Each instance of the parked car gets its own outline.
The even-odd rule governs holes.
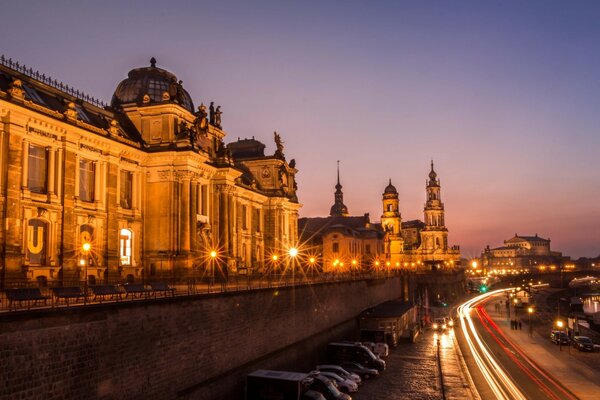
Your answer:
[[[309,390],[305,392],[302,397],[302,400],[327,400],[321,393],[313,390]]]
[[[346,393],[353,393],[358,391],[358,384],[350,379],[344,378],[337,374],[333,372],[318,370],[311,372],[311,374],[315,373],[327,377],[335,383],[339,390]]]
[[[570,339],[566,333],[564,331],[552,330],[550,334],[550,340],[554,343],[558,345],[560,344],[567,345],[570,343]]]
[[[352,400],[352,398],[348,395],[339,391],[339,390],[331,380],[321,374],[313,375],[313,382],[310,387],[310,389],[320,392],[324,396],[326,400]]]
[[[359,363],[353,362],[343,362],[339,365],[346,370],[352,373],[358,374],[362,379],[368,379],[371,377],[375,377],[379,375],[379,371],[375,369],[366,367]]]
[[[358,342],[353,343],[345,342],[333,342],[328,344],[327,349],[328,358],[335,363],[348,362],[358,362],[370,368],[374,368],[381,372],[387,367],[385,361],[375,355],[370,349]]]
[[[378,342],[362,342],[362,344],[366,346],[368,348],[376,355],[381,358],[383,357],[387,357],[389,354],[389,347],[386,343]]]
[[[266,370],[257,370],[246,376],[246,400],[269,400],[275,398],[295,400],[300,400],[313,383],[313,378],[307,374],[295,372]]]
[[[362,383],[362,379],[358,374],[350,372],[338,365],[328,364],[318,365],[317,364],[316,369],[320,371],[324,371],[333,372],[344,378],[353,380],[355,382],[360,385]]]
[[[594,346],[593,342],[589,337],[583,336],[575,336],[573,339],[572,345],[580,351],[594,351]]]

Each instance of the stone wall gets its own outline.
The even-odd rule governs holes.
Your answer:
[[[88,398],[121,399],[149,398],[158,399],[188,398],[201,399],[242,399],[244,377],[248,370],[259,368],[308,368],[318,355],[318,350],[329,340],[340,338],[355,328],[355,317],[363,310],[385,301],[400,297],[402,284],[399,277],[385,279],[323,284],[275,290],[262,290],[223,294],[99,305],[89,307],[4,314],[0,316],[0,399],[73,399]]]

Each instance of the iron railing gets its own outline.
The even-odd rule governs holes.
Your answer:
[[[101,108],[104,108],[108,106],[106,103],[92,96],[90,96],[64,83],[42,73],[16,61],[13,61],[12,58],[7,58],[3,55],[0,55],[0,64],[30,77],[49,86],[53,87],[63,92]]]
[[[113,285],[120,289],[121,297],[110,299],[103,298],[95,299],[90,284],[80,280],[67,280],[52,282],[45,284],[37,283],[30,280],[12,280],[6,281],[4,290],[0,291],[0,312],[21,311],[36,309],[61,309],[66,307],[81,306],[103,303],[137,301],[153,301],[166,297],[171,297],[170,293],[161,291],[153,292],[150,287],[150,283],[160,282],[168,284],[170,288],[175,289],[173,296],[177,297],[207,295],[218,293],[235,292],[254,290],[264,290],[336,282],[378,279],[400,275],[400,271],[391,271],[387,272],[352,272],[331,274],[321,273],[297,275],[288,274],[234,275],[217,277],[205,276],[188,276],[184,278],[158,278],[146,279],[135,283],[144,285],[148,290],[147,295],[127,295],[125,287],[129,283],[124,279],[110,279],[96,282],[95,285]],[[38,288],[43,296],[49,298],[45,305],[43,302],[26,302],[9,304],[7,291],[19,288]],[[78,287],[85,295],[80,298],[69,299],[69,303],[54,297],[52,289],[57,287]]]

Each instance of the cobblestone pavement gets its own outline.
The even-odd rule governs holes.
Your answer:
[[[436,349],[433,332],[428,331],[418,337],[416,343],[402,343],[395,348],[391,349],[390,354],[386,361],[387,369],[377,378],[366,381],[360,388],[358,393],[351,395],[354,400],[413,399],[433,400],[442,399],[442,395],[436,357]]]

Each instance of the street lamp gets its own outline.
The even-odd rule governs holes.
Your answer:
[[[534,309],[533,307],[528,307],[527,312],[528,310],[528,316],[529,332],[529,336],[532,336],[532,331],[531,318],[532,313],[533,315]]]
[[[564,325],[563,321],[562,320],[558,320],[556,323],[556,324],[559,329],[559,340],[558,338],[559,346],[559,351],[562,351],[562,337],[563,333],[562,329]]]
[[[212,286],[214,285],[215,275],[215,265],[218,254],[216,250],[211,250],[209,254],[211,258],[211,280],[210,285]]]
[[[291,257],[292,269],[292,285],[296,284],[295,283],[295,259],[298,254],[298,249],[294,247],[291,247],[288,252],[289,256]]]
[[[84,274],[84,302],[87,302],[88,286],[88,272],[89,256],[89,252],[91,249],[91,244],[88,242],[84,242],[82,246],[82,249],[84,256],[80,261],[80,265],[81,264],[85,267]]]

